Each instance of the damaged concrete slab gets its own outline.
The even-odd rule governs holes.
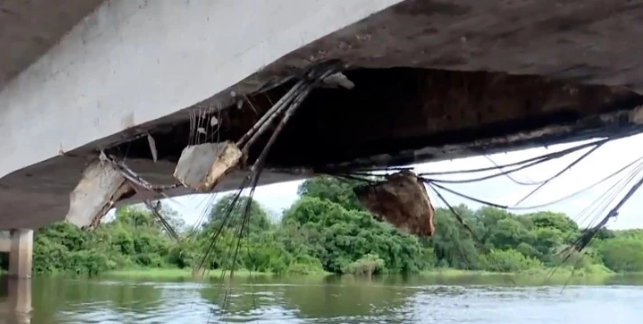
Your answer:
[[[237,142],[302,76],[303,71],[322,62],[339,61],[342,73],[326,79],[325,87],[313,90],[276,142],[267,160],[261,184],[305,177],[319,170],[379,167],[440,160],[604,136],[621,137],[641,132],[643,69],[636,58],[636,38],[641,32],[639,24],[629,23],[643,16],[643,1],[502,1],[486,2],[466,0],[349,1],[238,1],[231,6],[199,2],[150,2],[143,5],[123,0],[103,5],[53,47],[51,53],[0,89],[0,143],[13,157],[0,161],[0,204],[15,217],[1,216],[0,228],[27,228],[66,218],[70,193],[82,181],[84,168],[102,149],[123,160],[151,183],[172,185],[175,173],[189,186],[211,190],[227,167],[215,170],[212,157],[196,159],[201,167],[192,170],[183,163],[193,158],[182,156],[190,138],[190,117],[195,111],[217,120],[216,127],[204,130],[208,139],[216,132],[217,142]],[[214,190],[235,189],[249,171],[243,167],[225,176]],[[270,137],[262,135],[248,152],[246,165],[253,165]],[[201,30],[216,30],[217,23],[249,36],[240,40],[218,32],[202,36]],[[96,193],[103,198],[90,203],[92,212],[101,213],[101,205],[110,199],[108,190]],[[261,13],[252,23],[237,18],[246,14],[249,8]],[[175,187],[168,195],[181,195],[192,191]],[[79,217],[78,224],[91,223],[92,216]],[[289,8],[275,17],[271,8]],[[136,195],[121,202],[141,201]],[[107,77],[95,79],[94,72]]]
[[[91,148],[95,150],[97,141],[107,145],[133,129],[188,108],[209,97],[222,93],[229,99],[230,93],[227,89],[283,56],[307,44],[400,2],[400,0],[357,0],[349,2],[338,0],[320,1],[312,0],[241,0],[229,2],[209,1],[139,1],[117,0],[104,2],[73,28],[41,58],[4,85],[0,92],[0,145],[12,151],[12,159],[0,159],[0,177],[92,143]],[[38,126],[22,125],[27,115],[40,116]],[[42,144],[39,150],[28,148],[31,140]],[[239,19],[254,11],[253,20]],[[85,122],[71,125],[71,117]],[[13,136],[20,131],[25,132],[25,136]],[[229,32],[203,33],[204,30]]]
[[[69,210],[64,219],[81,228],[94,228],[107,213],[124,194],[131,190],[124,176],[110,164],[99,160],[97,160],[85,169],[81,179],[69,196]]]
[[[419,181],[418,177],[413,172],[407,171],[403,171],[387,176],[385,180],[372,183],[357,187],[354,190],[358,199],[375,217],[388,222],[398,229],[413,235],[422,236],[432,236],[435,231],[434,218],[435,211],[423,182]]]
[[[207,192],[212,191],[222,178],[231,172],[236,166],[237,168],[242,156],[242,152],[234,143],[228,141],[221,143],[206,143],[198,145],[193,145],[185,147],[178,162],[173,176],[185,186],[201,192]]]

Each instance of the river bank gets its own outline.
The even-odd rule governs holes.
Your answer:
[[[619,274],[599,269],[593,272],[582,270],[575,271],[565,268],[556,268],[534,269],[528,271],[509,273],[453,269],[447,268],[421,272],[417,274],[405,276],[381,274],[373,277],[377,280],[388,280],[385,278],[425,278],[434,279],[438,281],[458,281],[470,279],[474,281],[485,280],[496,283],[508,282],[508,278],[517,283],[526,284],[541,284],[545,283],[560,284],[580,282],[585,283],[603,283],[623,279],[632,280],[643,283],[643,273],[633,273]],[[100,277],[131,279],[158,279],[169,280],[174,279],[189,280],[193,278],[191,269],[166,268],[162,269],[142,268],[135,269],[112,271],[101,274]],[[337,277],[352,278],[357,277],[352,275],[339,275],[327,272],[304,275],[286,275],[280,276],[272,273],[242,270],[236,270],[233,278],[246,279],[252,277],[277,278],[282,277],[295,277],[303,279],[319,279],[327,277]],[[229,277],[230,271],[210,270],[204,274],[204,279],[213,280]]]
[[[600,265],[592,265],[582,269],[575,269],[568,267],[555,267],[537,268],[516,272],[501,272],[474,270],[452,269],[453,268],[434,269],[426,271],[422,271],[419,275],[430,276],[444,276],[448,277],[467,276],[520,276],[543,277],[593,277],[597,278],[618,275],[623,275],[612,271],[604,266]],[[629,275],[637,275],[641,273],[625,273]]]
[[[110,271],[100,275],[102,277],[112,277],[135,278],[169,279],[173,278],[180,279],[185,279],[192,278],[193,274],[191,269],[166,268],[157,269],[154,268],[150,269],[134,269]],[[268,276],[275,276],[270,273],[244,270],[238,270],[234,272],[234,277]],[[229,271],[224,271],[216,269],[207,271],[204,274],[204,278],[219,278],[230,275]]]
[[[279,222],[274,222],[258,203],[248,199],[249,209],[247,231],[252,234],[238,238],[241,214],[230,215],[230,222],[223,224],[217,215],[224,215],[235,196],[226,196],[214,204],[206,224],[197,228],[184,228],[181,232],[181,245],[167,235],[153,213],[132,207],[117,209],[113,220],[102,225],[93,231],[84,231],[66,223],[57,223],[38,230],[34,236],[33,273],[43,275],[61,273],[99,275],[118,269],[117,276],[191,278],[190,270],[169,270],[121,271],[124,269],[189,268],[204,261],[208,267],[227,267],[233,264],[229,251],[241,251],[234,262],[238,267],[257,269],[263,272],[297,276],[329,272],[361,275],[386,272],[391,274],[416,273],[447,276],[473,273],[469,271],[449,269],[476,269],[475,275],[518,273],[531,276],[592,277],[609,275],[615,272],[643,272],[643,242],[643,231],[602,231],[582,253],[573,242],[584,233],[572,219],[563,214],[548,212],[519,215],[492,208],[470,209],[463,205],[458,207],[458,214],[485,239],[479,242],[458,223],[450,210],[436,208],[435,219],[439,231],[430,239],[419,239],[375,220],[354,197],[352,184],[329,178],[313,178],[299,187],[300,199],[288,210],[284,212]],[[176,213],[164,211],[168,223],[180,223],[181,217]],[[573,267],[579,270],[549,269],[554,265]],[[213,271],[207,277],[219,277],[220,273]],[[215,240],[212,233],[220,233]]]

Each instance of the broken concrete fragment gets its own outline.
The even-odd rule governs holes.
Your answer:
[[[355,193],[362,204],[372,213],[377,217],[383,218],[397,228],[405,231],[411,234],[421,236],[430,236],[435,232],[434,221],[434,209],[431,203],[423,183],[419,181],[416,175],[409,171],[401,171],[401,172],[390,175],[384,181],[355,188]]]
[[[350,90],[354,88],[354,83],[347,78],[343,73],[339,72],[336,73],[331,75],[323,79],[323,84],[327,87],[333,88],[342,87]]]
[[[221,143],[206,143],[198,145],[187,146],[183,151],[175,169],[174,177],[184,185],[191,188],[204,192],[211,191],[225,175],[229,173],[240,161],[242,154],[237,145],[229,141]]]
[[[147,137],[151,152],[154,163],[158,162],[157,161],[158,155],[154,138],[149,134],[148,133]]]
[[[121,197],[131,189],[129,185],[119,171],[112,166],[111,164],[99,161],[95,161],[86,168],[81,179],[76,187],[70,194],[70,208],[65,219],[76,226],[83,228],[89,227],[90,228],[95,227],[106,214]]]

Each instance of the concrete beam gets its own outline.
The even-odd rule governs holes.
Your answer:
[[[11,158],[0,159],[0,178],[15,171],[189,107],[226,89],[283,56],[313,41],[397,3],[402,0],[297,0],[176,1],[172,0],[144,1],[116,0],[106,2],[69,32],[56,46],[13,80],[0,93],[0,147],[11,154]],[[39,149],[32,149],[35,142]]]
[[[103,2],[103,0],[59,0],[55,1],[43,0],[31,0],[29,1],[0,1],[0,49],[0,89],[10,80],[29,66],[60,40],[68,31]]]
[[[639,132],[643,129],[643,120],[640,116],[643,97],[625,88],[582,85],[535,76],[517,76],[500,73],[478,72],[460,72],[426,69],[392,68],[345,71],[346,75],[355,85],[355,89],[317,89],[307,98],[275,144],[267,161],[267,166],[282,169],[309,167],[318,168],[399,165],[476,155],[483,153],[544,145],[570,140],[588,139],[594,136],[622,136]],[[234,138],[235,134],[243,134],[251,125],[247,122],[259,119],[252,110],[227,109],[219,118],[227,128],[220,133],[222,138]],[[276,89],[253,97],[253,109],[262,114],[272,105],[265,97],[279,98],[285,89]],[[149,147],[143,138],[130,145],[129,158],[149,156]],[[174,138],[188,138],[188,133],[178,136],[176,131],[167,135],[155,134],[156,143],[171,143]],[[177,155],[184,146],[179,144],[172,152],[168,144],[157,154],[160,160]],[[267,138],[250,150],[248,161],[252,162],[266,142]]]
[[[11,244],[11,239],[9,231],[0,231],[0,252],[10,252]]]
[[[9,260],[9,276],[14,278],[25,279],[31,278],[32,268],[32,259],[33,237],[33,230],[22,229],[11,230],[11,244]]]

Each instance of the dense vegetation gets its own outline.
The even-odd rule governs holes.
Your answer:
[[[115,269],[162,268],[189,268],[199,261],[217,229],[222,228],[221,236],[207,260],[207,269],[230,269],[235,262],[235,268],[261,272],[305,274],[323,271],[337,273],[414,273],[441,268],[510,272],[531,271],[558,266],[573,268],[585,273],[626,272],[643,272],[643,230],[617,231],[603,230],[582,256],[577,253],[566,259],[563,250],[581,234],[577,224],[563,214],[550,212],[517,215],[493,208],[483,208],[474,211],[462,205],[455,208],[481,239],[481,247],[446,209],[436,209],[436,233],[433,238],[421,240],[399,232],[386,223],[375,221],[356,200],[349,183],[332,178],[320,177],[305,182],[299,189],[300,197],[278,222],[273,222],[256,202],[251,201],[250,220],[246,229],[238,240],[242,213],[236,209],[229,224],[222,224],[222,215],[232,196],[221,199],[213,206],[208,222],[198,228],[187,229],[176,213],[164,211],[165,216],[179,229],[183,238],[180,244],[172,240],[149,212],[133,207],[117,209],[115,218],[91,232],[84,232],[67,223],[58,223],[36,231],[34,247],[34,271],[38,273],[67,272],[92,275]]]

